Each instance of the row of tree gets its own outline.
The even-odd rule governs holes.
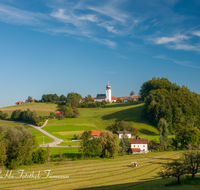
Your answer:
[[[97,101],[95,102],[87,102],[79,103],[79,106],[77,107],[82,108],[93,108],[104,107],[106,105],[106,101],[99,102]]]
[[[16,167],[18,165],[28,165],[34,163],[44,163],[47,159],[47,151],[40,148],[40,149],[37,148],[38,144],[37,143],[36,138],[32,133],[31,131],[27,130],[22,126],[10,127],[12,126],[0,126],[0,165],[5,165],[7,168],[12,169]]]
[[[30,109],[28,109],[24,111],[18,110],[14,110],[11,115],[11,120],[16,121],[22,121],[36,125],[39,124],[40,120],[39,116],[38,118],[35,111],[30,111]]]

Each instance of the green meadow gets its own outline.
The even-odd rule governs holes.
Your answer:
[[[102,190],[121,189],[154,190],[185,190],[191,189],[196,190],[200,188],[200,185],[185,185],[167,186],[165,185],[176,180],[176,178],[162,179],[158,176],[157,172],[160,171],[163,164],[171,160],[178,158],[180,154],[179,152],[163,152],[159,153],[150,153],[142,155],[119,156],[114,159],[94,159],[71,161],[70,160],[61,162],[51,162],[41,165],[25,166],[12,171],[13,176],[19,177],[19,169],[24,169],[24,174],[27,173],[27,175],[34,172],[35,177],[40,171],[40,177],[32,179],[0,178],[0,185],[1,189],[12,189],[19,190],[38,189],[43,190],[50,189],[48,190],[59,189],[87,189]],[[131,167],[131,162],[136,161],[139,163],[139,167]],[[50,170],[50,176],[54,176],[54,178],[49,178],[45,172],[46,170]],[[1,168],[3,177],[7,171],[5,168]],[[67,178],[56,178],[56,176],[70,176]],[[75,148],[71,148],[71,152],[76,152]],[[55,153],[55,150],[50,150]],[[182,181],[184,178],[181,178]]]
[[[26,104],[18,105],[10,106],[8,107],[0,108],[1,111],[8,113],[8,117],[10,117],[13,111],[18,109],[23,110],[25,110],[30,109],[31,111],[35,110],[38,117],[39,116],[49,116],[50,114],[50,112],[55,112],[55,110],[59,109],[57,108],[57,104],[49,103],[24,103]]]

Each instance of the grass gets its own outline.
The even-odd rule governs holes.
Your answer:
[[[75,146],[80,146],[80,142],[62,142],[57,146],[66,146],[70,145]]]
[[[44,143],[48,143],[53,142],[53,139],[52,139],[39,131],[30,126],[26,124],[16,123],[18,122],[6,121],[0,120],[0,126],[2,125],[11,126],[16,127],[14,126],[20,125],[24,126],[24,127],[32,132],[36,137],[37,141],[39,145],[43,144],[43,140],[44,138]]]
[[[121,104],[111,104],[107,105],[103,108],[79,108],[79,109],[81,113],[81,117],[79,118],[66,118],[62,120],[53,119],[48,122],[47,126],[43,127],[45,128],[43,129],[59,138],[70,140],[73,136],[67,132],[75,131],[73,133],[74,134],[78,134],[76,131],[80,131],[80,126],[86,126],[88,127],[82,130],[105,130],[106,127],[118,121],[124,120],[131,124],[139,130],[141,136],[143,135],[154,136],[158,134],[158,130],[152,125],[150,124],[146,118],[144,108],[145,110],[144,104],[135,104],[123,103]],[[65,129],[62,128],[61,125],[66,126],[72,125],[72,127],[65,127]],[[88,128],[90,127],[95,127],[93,128]],[[66,132],[65,134],[62,132]]]
[[[69,176],[68,179],[37,178],[33,179],[0,178],[0,183],[1,189],[13,189],[17,190],[38,189],[42,190],[49,189],[89,189],[104,190],[119,189],[156,190],[169,190],[167,189],[176,190],[182,190],[191,189],[196,190],[200,188],[200,185],[172,186],[167,186],[165,185],[175,180],[174,178],[166,179],[160,179],[157,173],[161,168],[162,164],[174,159],[179,158],[179,152],[164,152],[160,153],[151,153],[143,155],[119,156],[114,159],[100,159],[71,161],[57,162],[51,162],[41,165],[35,165],[24,168],[24,172],[28,174],[34,172],[36,176],[40,170],[40,176],[47,176],[44,172],[46,170],[51,170],[51,176]],[[130,163],[137,160],[140,166],[136,168],[130,167]],[[77,149],[73,148],[67,148],[61,149],[62,153],[68,150],[73,150],[74,154],[76,154]],[[18,170],[13,170],[12,173],[13,176],[19,176]],[[3,169],[1,175],[5,175],[7,170]],[[51,149],[52,152],[56,153],[57,149]]]
[[[91,126],[79,125],[68,125],[60,124],[58,125],[50,125],[43,127],[44,130],[50,133],[58,138],[66,140],[71,140],[73,138],[74,134],[82,135],[80,134],[82,133],[86,130],[96,130],[96,128]]]

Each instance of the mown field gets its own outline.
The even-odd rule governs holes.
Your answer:
[[[10,117],[13,111],[18,109],[23,110],[27,110],[27,108],[31,110],[31,111],[35,110],[38,117],[39,116],[49,116],[50,112],[54,112],[58,109],[57,104],[49,103],[25,103],[27,104],[17,105],[11,106],[3,108],[0,108],[1,111],[8,113],[8,117]]]
[[[56,162],[52,162],[41,165],[38,165],[22,167],[12,171],[12,176],[19,177],[19,169],[24,169],[24,174],[27,173],[28,175],[34,171],[34,176],[38,175],[39,171],[41,177],[33,179],[0,178],[0,185],[1,189],[13,189],[18,190],[38,189],[42,190],[47,189],[51,190],[56,189],[93,189],[102,190],[119,189],[156,190],[177,190],[181,189],[182,190],[191,189],[196,190],[200,188],[200,186],[165,186],[165,184],[175,180],[174,178],[166,179],[160,179],[157,173],[161,168],[162,164],[166,162],[179,157],[179,152],[163,152],[161,153],[151,153],[143,155],[119,156],[114,159],[104,159],[72,161]],[[49,178],[45,172],[45,170],[50,170],[50,176],[68,176],[70,177],[65,179],[57,178]],[[130,167],[130,163],[136,160],[139,164],[139,167],[134,168]],[[5,176],[6,170],[1,168],[3,173],[1,175]]]
[[[22,125],[23,126],[27,129],[31,130],[34,135],[35,135],[39,145],[43,144],[43,139],[44,141],[44,143],[48,143],[53,142],[53,139],[52,139],[39,131],[30,126],[26,124],[16,123],[18,122],[6,121],[0,120],[0,126],[3,125],[9,126],[13,126],[13,127],[18,125]]]

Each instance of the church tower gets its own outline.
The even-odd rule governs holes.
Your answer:
[[[106,87],[106,100],[107,102],[111,102],[111,86],[109,85],[109,81],[108,84]]]

